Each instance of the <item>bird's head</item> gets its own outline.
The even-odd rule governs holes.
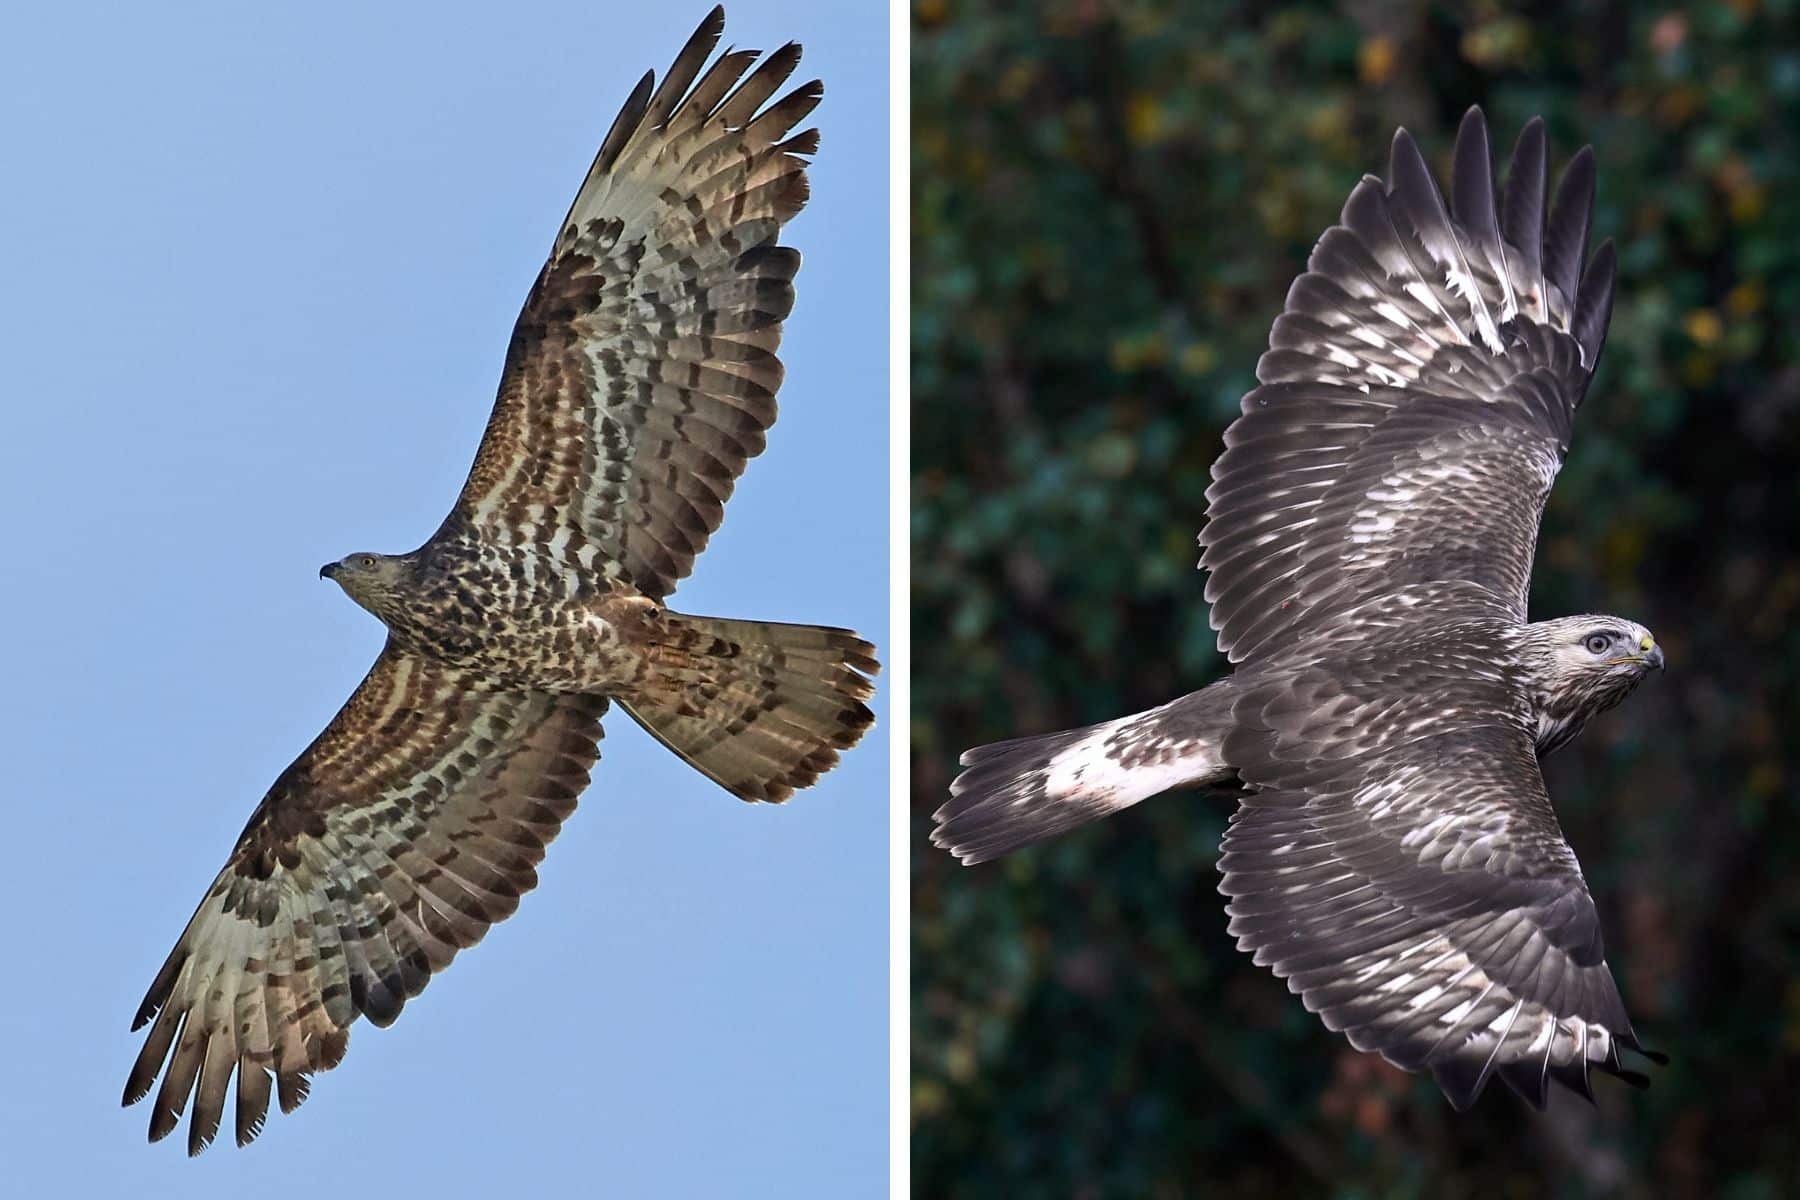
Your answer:
[[[1648,629],[1633,621],[1606,615],[1582,615],[1535,623],[1528,628],[1538,654],[1538,690],[1543,716],[1539,739],[1541,753],[1563,743],[1593,716],[1621,702],[1652,671],[1664,668],[1664,653]]]
[[[338,584],[356,603],[379,617],[392,608],[407,573],[407,561],[404,556],[359,552],[320,567],[320,579],[329,579]]]

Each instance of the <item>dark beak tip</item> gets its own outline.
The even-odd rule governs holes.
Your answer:
[[[319,579],[332,579],[336,564],[326,564],[319,569]]]

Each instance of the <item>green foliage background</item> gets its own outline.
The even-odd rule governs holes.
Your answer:
[[[919,1196],[1660,1195],[1758,1197],[1800,1194],[1800,753],[1800,374],[1793,353],[1800,324],[1800,51],[1795,0],[1644,6],[1619,3],[1248,5],[1147,0],[918,0],[913,11],[914,1179]],[[1171,796],[1004,861],[965,871],[926,843],[928,820],[967,745],[1118,716],[1199,687],[1221,673],[1194,564],[1209,470],[1292,278],[1362,172],[1382,172],[1393,126],[1411,127],[1442,174],[1463,108],[1483,104],[1500,154],[1529,115],[1546,115],[1557,162],[1591,140],[1601,163],[1596,235],[1619,239],[1622,267],[1611,339],[1546,519],[1533,597],[1537,615],[1609,610],[1642,619],[1667,647],[1671,668],[1548,764],[1550,787],[1603,913],[1611,958],[1641,1036],[1674,1058],[1642,1095],[1602,1080],[1597,1111],[1564,1094],[1540,1117],[1496,1086],[1471,1115],[1456,1117],[1431,1085],[1351,1050],[1230,944],[1213,866],[1227,806],[1207,797]]]

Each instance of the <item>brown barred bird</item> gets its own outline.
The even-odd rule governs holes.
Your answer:
[[[192,1099],[188,1146],[196,1154],[219,1130],[229,1082],[236,1076],[235,1133],[240,1146],[260,1133],[273,1091],[286,1112],[306,1098],[310,1074],[337,1066],[359,1016],[385,1027],[461,951],[514,911],[597,762],[601,717],[613,702],[696,769],[742,800],[778,802],[815,781],[869,728],[873,646],[845,629],[687,616],[662,604],[721,522],[724,503],[773,422],[782,368],[776,353],[801,256],[777,237],[807,199],[806,159],[818,148],[817,130],[794,131],[823,94],[816,80],[776,96],[800,61],[799,47],[725,53],[702,72],[723,30],[723,10],[712,10],[657,87],[646,74],[609,131],[516,322],[491,419],[465,486],[444,523],[421,548],[399,555],[356,553],[320,570],[388,627],[388,643],[343,710],[269,789],[145,997],[133,1028],[151,1025],[124,1092],[127,1105],[152,1093],[150,1139],[166,1137]]]
[[[1601,350],[1612,307],[1616,256],[1609,240],[1584,265],[1596,175],[1591,148],[1576,154],[1547,205],[1545,126],[1533,119],[1520,134],[1503,193],[1495,191],[1485,119],[1472,108],[1457,137],[1449,208],[1408,132],[1395,134],[1387,181],[1365,176],[1295,282],[1213,472],[1202,542],[1211,622],[1236,674],[1155,709],[1093,726],[971,749],[932,837],[967,864],[985,861],[1179,787],[1236,787],[1240,800],[1219,859],[1232,934],[1333,1030],[1406,1070],[1429,1070],[1457,1109],[1469,1107],[1493,1076],[1541,1108],[1553,1079],[1589,1096],[1590,1068],[1645,1082],[1621,1063],[1621,1049],[1640,1050],[1606,961],[1595,906],[1549,802],[1538,761],[1664,665],[1662,652],[1641,624],[1605,615],[1527,622],[1527,592],[1539,520]]]

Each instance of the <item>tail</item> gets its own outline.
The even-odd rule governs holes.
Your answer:
[[[1155,709],[1088,727],[994,743],[966,751],[960,761],[967,768],[951,784],[952,799],[934,813],[933,843],[951,852],[966,865],[983,862],[1116,812],[1169,789],[1226,782],[1233,770],[1220,760],[1220,747],[1229,717],[1228,680]]]
[[[854,745],[874,721],[865,702],[874,690],[869,677],[880,671],[873,646],[850,631],[836,628],[697,617],[665,611],[659,623],[649,682],[638,695],[617,700],[637,722],[687,762],[742,800],[778,802],[812,783],[838,762],[838,751]]]

